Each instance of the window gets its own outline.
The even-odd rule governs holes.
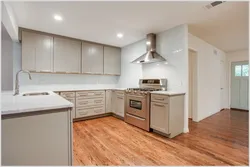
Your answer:
[[[236,65],[235,68],[235,76],[241,76],[241,65]]]
[[[242,65],[242,76],[249,76],[249,65]]]
[[[235,74],[236,78],[238,76],[249,76],[249,65],[236,65],[235,68]]]

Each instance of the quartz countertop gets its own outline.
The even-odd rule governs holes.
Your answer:
[[[5,115],[23,113],[40,111],[57,109],[66,108],[72,108],[73,104],[55,93],[51,91],[45,91],[50,94],[49,95],[45,95],[27,96],[21,96],[26,93],[42,92],[44,91],[28,91],[20,92],[20,95],[13,96],[13,92],[11,91],[1,92],[1,115]]]
[[[154,94],[166,95],[171,96],[181,95],[185,95],[185,92],[171,91],[153,91],[149,93]]]
[[[95,87],[94,88],[89,86],[84,86],[76,84],[67,84],[63,85],[58,84],[54,85],[39,85],[21,86],[20,89],[22,91],[58,91],[56,92],[65,91],[76,91],[93,90],[123,90],[121,91],[128,89],[126,88],[121,88],[107,87],[103,86]]]

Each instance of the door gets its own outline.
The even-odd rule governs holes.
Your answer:
[[[116,111],[115,111],[117,115],[122,116],[120,117],[124,117],[124,96],[116,95]]]
[[[55,37],[54,40],[54,72],[61,72],[76,73],[80,73],[81,69],[81,42],[76,40],[71,40],[71,39]]]
[[[245,62],[233,62],[231,66],[231,108],[239,109],[248,110],[248,101],[249,77],[249,66],[248,61],[243,61]]]
[[[122,49],[113,47],[105,46],[104,47],[104,74],[115,75],[120,75],[121,71],[121,50]]]
[[[103,74],[103,47],[102,45],[85,42],[82,42],[82,73],[102,74]]]
[[[225,107],[225,103],[224,105],[225,99],[224,94],[225,88],[224,90],[225,80],[225,72],[224,68],[225,69],[224,65],[224,61],[220,61],[220,109],[224,109]]]

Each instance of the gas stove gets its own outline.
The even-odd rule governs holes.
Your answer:
[[[152,91],[159,91],[163,89],[149,88],[128,88],[126,91],[126,93],[137,94],[148,94]]]
[[[125,116],[124,118],[127,123],[131,124],[147,131],[151,130],[150,129],[149,123],[150,117],[150,93],[151,91],[155,91],[166,90],[167,88],[167,79],[140,79],[139,82],[139,88],[128,88],[126,91],[126,99]]]

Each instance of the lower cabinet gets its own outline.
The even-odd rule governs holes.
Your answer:
[[[74,107],[72,108],[71,115],[73,119],[76,117],[76,112],[75,108],[76,104],[75,100],[76,94],[75,92],[63,92],[59,93],[61,96],[72,103],[73,103]]]
[[[106,99],[105,103],[106,107],[105,105],[106,108],[105,109],[106,111],[104,112],[108,113],[112,112],[112,90],[106,90],[106,92],[105,96],[106,94],[105,101]]]
[[[182,133],[184,129],[184,95],[176,95],[170,96],[166,95],[152,94],[151,97],[151,109],[150,124],[150,128],[151,128],[156,131],[154,132],[159,132],[165,134],[169,137],[171,138],[176,136],[177,135]]]
[[[168,124],[169,111],[168,110],[168,104],[153,102],[151,102],[151,112],[152,110],[153,114],[151,114],[151,128],[167,134],[169,133],[168,128],[169,127]]]
[[[71,91],[65,92],[55,92],[60,95],[67,100],[73,103],[75,105],[74,106],[71,113],[72,113],[72,118],[80,118],[84,117],[97,115],[111,112],[121,117],[124,117],[125,105],[125,92],[120,90],[100,90],[96,91],[83,91],[69,92]]]
[[[76,92],[76,118],[80,118],[83,117],[97,115],[106,113],[105,112],[105,92],[104,90],[102,91],[82,91]]]
[[[124,117],[125,105],[125,100],[124,91],[114,91],[116,92],[115,95],[115,114],[120,116],[123,117]]]

